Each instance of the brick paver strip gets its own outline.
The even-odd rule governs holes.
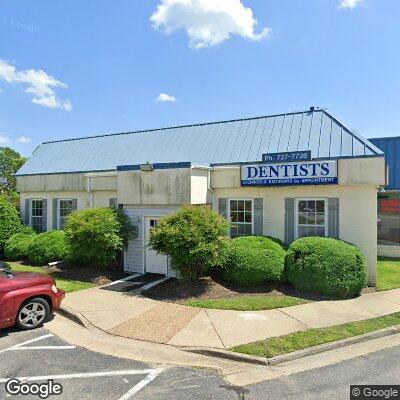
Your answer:
[[[163,303],[141,314],[136,317],[117,326],[109,330],[110,333],[115,335],[142,340],[160,343],[166,343],[190,322],[201,310],[200,308],[193,308],[171,303]]]

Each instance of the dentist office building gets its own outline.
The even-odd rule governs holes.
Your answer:
[[[68,213],[93,207],[119,207],[125,210],[135,226],[135,238],[130,242],[124,257],[125,272],[150,272],[170,276],[174,274],[166,257],[157,253],[147,246],[149,231],[156,226],[159,218],[175,211],[183,204],[207,204],[232,222],[230,235],[269,235],[280,239],[289,244],[298,237],[316,235],[338,238],[355,244],[365,253],[368,265],[369,283],[374,286],[376,279],[377,237],[377,189],[387,183],[384,153],[366,139],[352,132],[326,111],[311,108],[307,111],[235,120],[104,135],[47,142],[38,147],[27,162],[17,173],[17,188],[21,195],[21,213],[26,223],[41,231],[64,228]]]

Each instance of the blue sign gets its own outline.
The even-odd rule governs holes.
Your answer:
[[[319,160],[317,161],[303,161],[284,163],[265,163],[246,165],[241,165],[241,186],[273,186],[296,185],[309,185],[338,184],[337,165],[337,160]]]
[[[311,152],[310,150],[307,150],[303,151],[287,152],[275,153],[263,154],[262,157],[262,161],[271,163],[272,162],[288,162],[303,161],[307,161],[311,160]]]

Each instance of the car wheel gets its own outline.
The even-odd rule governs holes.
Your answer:
[[[17,326],[22,329],[27,330],[36,328],[40,326],[49,318],[50,314],[50,307],[47,301],[41,298],[33,298],[22,305],[18,313],[16,323]]]

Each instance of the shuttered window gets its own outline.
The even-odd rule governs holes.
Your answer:
[[[31,201],[30,214],[30,221],[29,223],[32,228],[37,232],[42,232],[43,228],[43,216],[44,218],[43,200],[41,199],[32,199]]]
[[[253,201],[250,199],[229,199],[229,215],[231,223],[230,236],[234,237],[253,234]]]
[[[76,200],[72,199],[58,199],[58,229],[64,229],[67,219],[68,215],[75,211],[76,211],[77,207],[76,206]]]
[[[314,236],[327,236],[327,203],[325,199],[297,199],[297,237]]]

